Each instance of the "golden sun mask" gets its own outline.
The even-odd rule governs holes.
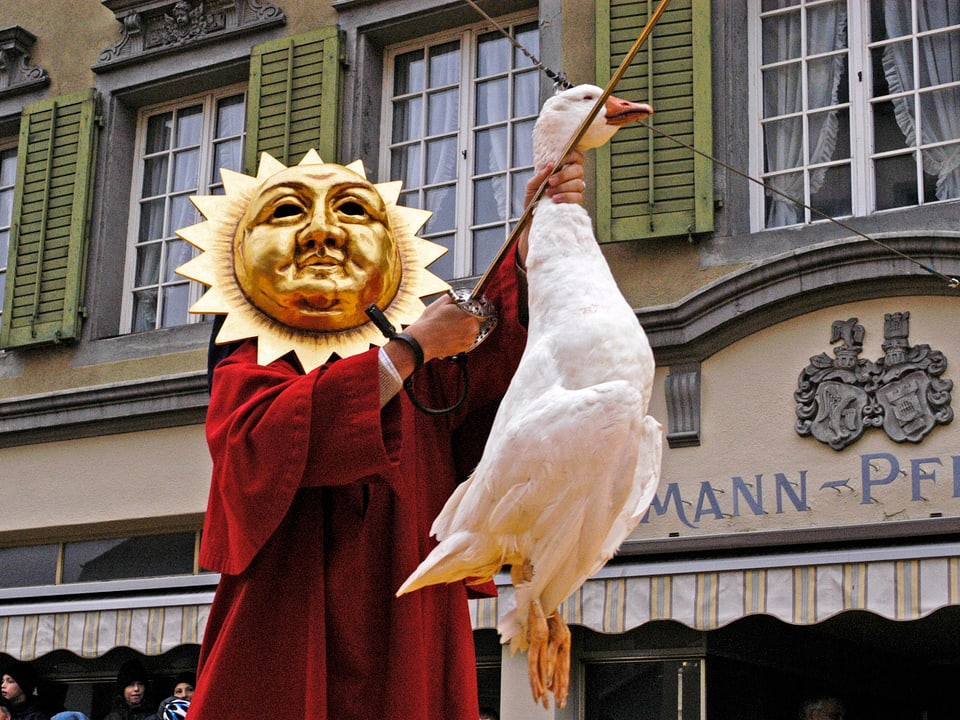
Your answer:
[[[364,313],[369,305],[376,304],[395,327],[411,324],[424,311],[421,297],[446,290],[448,285],[425,268],[446,250],[415,235],[431,213],[395,205],[402,183],[370,184],[359,161],[346,166],[324,163],[313,150],[296,166],[287,167],[264,152],[256,178],[221,169],[225,194],[191,198],[207,221],[179,230],[178,235],[204,252],[177,269],[177,273],[211,287],[189,311],[228,315],[216,341],[222,344],[253,337],[258,339],[258,362],[264,365],[294,350],[306,372],[322,364],[334,354],[345,358],[387,341]]]

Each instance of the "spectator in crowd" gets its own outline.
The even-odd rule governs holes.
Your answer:
[[[846,714],[844,703],[838,698],[834,696],[827,695],[808,699],[802,703],[799,715],[799,720],[845,720]]]
[[[35,692],[38,680],[37,674],[31,663],[15,660],[6,666],[0,679],[0,695],[7,702],[12,720],[47,720],[47,716],[41,711]]]
[[[121,666],[117,677],[113,702],[113,710],[102,720],[150,720],[156,716],[147,702],[148,675],[142,664],[136,660],[129,660]]]
[[[196,674],[192,672],[187,671],[179,674],[174,680],[173,697],[182,699],[191,700],[193,695],[196,683]]]
[[[4,698],[0,697],[0,720],[10,720],[11,716],[9,704]]]
[[[190,705],[190,701],[184,698],[172,698],[162,709],[158,715],[156,720],[185,720]]]
[[[175,676],[172,694],[161,702],[157,714],[157,720],[164,720],[168,716],[175,719],[179,716],[175,713],[181,709],[184,714],[193,695],[196,682],[196,673],[185,671]]]
[[[77,711],[63,711],[53,716],[50,720],[89,720],[88,716],[81,712]],[[1,715],[0,720],[3,720]]]

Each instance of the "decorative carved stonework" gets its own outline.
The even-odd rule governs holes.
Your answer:
[[[670,448],[700,446],[700,395],[701,369],[699,363],[690,363],[671,367],[665,382],[665,391],[668,408],[668,428],[666,437]]]
[[[194,5],[185,0],[181,0],[174,5],[169,14],[163,14],[163,23],[157,23],[145,33],[144,48],[149,49],[185,43],[203,35],[224,30],[225,24],[225,14],[220,8],[221,2],[198,2]]]
[[[809,435],[839,451],[859,439],[868,427],[882,427],[893,441],[918,443],[938,425],[952,422],[951,398],[952,380],[941,378],[948,361],[941,351],[933,350],[926,344],[909,346],[909,312],[885,314],[884,327],[883,357],[874,362],[860,358],[865,331],[856,318],[833,322],[830,343],[840,343],[834,350],[834,359],[824,353],[811,358],[811,363],[801,372],[794,398],[798,401],[796,431],[803,436]]]
[[[10,95],[45,86],[49,83],[49,76],[46,70],[29,64],[30,53],[36,41],[36,37],[19,26],[13,26],[0,30],[0,97]]]
[[[286,19],[282,10],[274,4],[256,0],[102,0],[122,25],[121,40],[101,52],[95,70],[101,71],[151,56],[285,23]]]

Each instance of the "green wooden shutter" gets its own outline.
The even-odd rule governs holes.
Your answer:
[[[78,339],[81,327],[81,308],[90,204],[92,168],[95,155],[97,112],[97,96],[92,90],[42,101],[25,106],[22,113],[18,150],[16,189],[0,346],[8,348]]]
[[[608,145],[597,151],[598,184],[597,221],[599,238],[611,241],[695,234],[713,230],[713,169],[709,160],[639,125],[622,128]],[[652,103],[655,113],[649,122],[659,129],[708,154],[712,154],[712,121],[710,37],[710,0],[672,0],[648,39],[613,92],[624,99]],[[598,31],[597,52],[598,84],[605,85],[629,50],[660,0],[611,0],[598,3]]]
[[[245,167],[248,173],[255,172],[260,154],[266,152],[287,165],[298,163],[309,149],[315,149],[325,161],[337,161],[340,58],[340,36],[336,26],[305,34],[274,40],[255,46],[252,53],[247,118],[248,135],[246,144]]]

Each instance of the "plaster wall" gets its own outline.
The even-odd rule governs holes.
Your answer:
[[[838,451],[810,436],[802,437],[795,431],[798,377],[813,356],[823,353],[834,358],[830,337],[832,322],[856,317],[866,330],[861,358],[876,361],[883,356],[884,314],[910,311],[909,345],[925,344],[944,353],[949,363],[943,377],[956,381],[960,359],[960,338],[953,330],[960,319],[960,298],[892,297],[825,308],[775,325],[718,351],[701,364],[701,442],[700,446],[665,450],[658,499],[668,507],[662,515],[654,511],[635,533],[636,538],[663,538],[674,532],[682,536],[876,523],[960,515],[960,465],[953,457],[960,454],[958,422],[936,426],[920,443],[896,443],[880,428],[868,428],[859,440]],[[650,412],[667,425],[663,386],[668,369],[660,368]],[[742,492],[762,501],[762,513],[753,510]],[[676,485],[674,498],[667,497],[671,483]],[[806,509],[799,509],[797,499],[805,500]],[[734,478],[743,479],[738,492]]]
[[[115,434],[92,438],[50,443],[43,446],[31,445],[0,449],[0,484],[6,487],[0,519],[0,539],[13,542],[36,531],[67,526],[128,521],[132,529],[171,527],[181,524],[183,516],[202,513],[206,506],[211,466],[202,424],[133,433]],[[21,533],[17,538],[7,536],[14,531]]]
[[[49,97],[86,90],[94,85],[94,75],[91,69],[96,63],[100,52],[119,40],[121,27],[110,10],[98,0],[72,0],[68,2],[37,2],[33,0],[3,0],[0,16],[0,27],[20,26],[37,37],[30,56],[30,64],[48,71],[51,83],[45,96]]]
[[[0,9],[0,28],[20,26],[37,37],[30,59],[31,65],[41,67],[49,73],[51,82],[47,95],[52,96],[84,90],[95,85],[95,75],[92,69],[97,63],[100,53],[120,41],[122,28],[111,10],[99,0],[68,0],[64,2],[37,2],[33,0],[4,0]],[[287,18],[287,32],[293,34],[337,23],[337,15],[330,2],[293,2],[275,2],[283,10]]]

